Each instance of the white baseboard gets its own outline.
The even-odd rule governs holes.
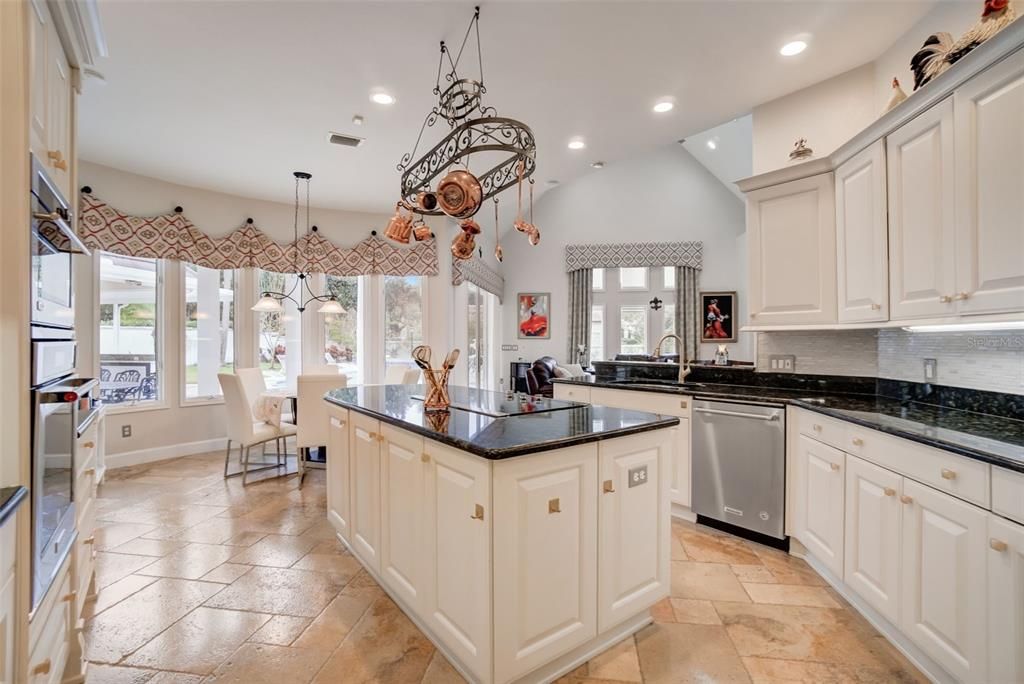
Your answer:
[[[111,469],[137,465],[191,455],[226,449],[226,438],[216,438],[214,439],[183,443],[147,449],[105,455],[104,463],[106,468]]]
[[[697,516],[689,507],[676,503],[672,503],[671,508],[671,515],[673,518],[696,523]]]

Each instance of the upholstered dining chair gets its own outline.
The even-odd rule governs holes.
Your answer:
[[[402,365],[391,365],[386,370],[384,384],[419,384],[421,372],[419,368],[413,368]]]
[[[278,463],[270,465],[265,465],[250,471],[249,462],[251,447],[273,441],[282,440],[286,443],[288,437],[296,435],[296,425],[283,422],[277,427],[254,419],[252,407],[256,397],[248,395],[245,382],[239,374],[219,373],[218,377],[224,397],[227,416],[227,436],[228,440],[225,458],[225,478],[232,476],[228,472],[232,442],[238,442],[242,464],[242,481],[245,486],[249,472],[255,472],[271,468],[278,468],[287,463],[286,454],[283,463],[278,449]]]
[[[297,381],[297,432],[296,445],[299,463],[299,485],[301,489],[305,473],[304,463],[310,448],[326,445],[328,437],[328,416],[327,405],[323,397],[328,391],[345,387],[347,383],[345,376],[337,373],[326,373],[324,374],[299,374]]]

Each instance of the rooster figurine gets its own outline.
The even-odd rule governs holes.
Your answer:
[[[918,89],[945,71],[979,45],[993,36],[1016,19],[1016,13],[1010,0],[985,0],[981,20],[954,42],[950,33],[942,32],[931,35],[911,60],[911,68],[914,74],[914,91]]]
[[[894,77],[892,80],[892,84],[893,94],[883,113],[886,113],[907,99],[907,95],[900,85],[898,78]]]

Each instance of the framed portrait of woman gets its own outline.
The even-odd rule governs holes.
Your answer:
[[[713,343],[736,342],[735,322],[736,318],[737,295],[735,291],[725,292],[700,292],[700,298],[702,314],[701,343]]]
[[[523,339],[550,339],[550,293],[519,293],[517,297],[518,303],[518,338]]]

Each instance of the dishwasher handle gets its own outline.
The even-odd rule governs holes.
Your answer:
[[[693,408],[695,412],[710,414],[744,418],[767,421],[775,421],[779,420],[779,412],[777,411],[768,415],[756,414],[716,409],[698,408]]]

